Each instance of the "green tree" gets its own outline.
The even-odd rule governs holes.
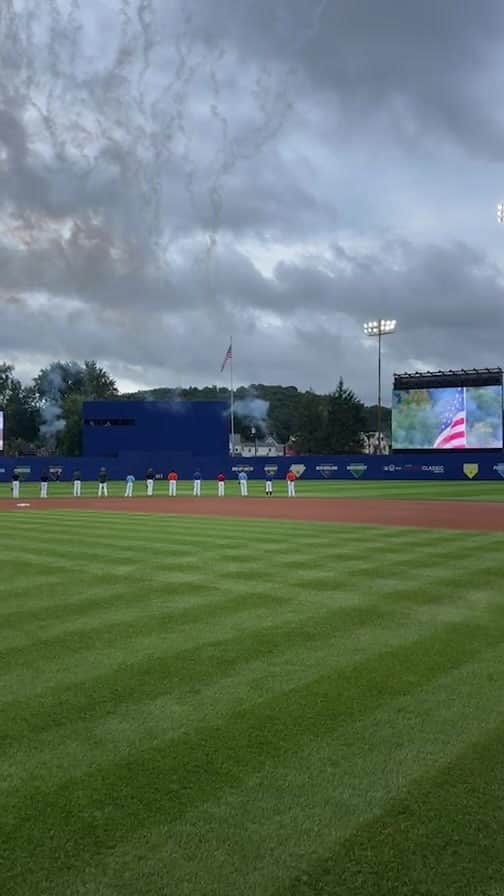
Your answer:
[[[39,398],[41,421],[41,431],[51,449],[63,454],[74,455],[80,454],[82,441],[82,405],[84,400],[112,399],[120,396],[116,384],[112,377],[94,361],[85,361],[83,365],[73,362],[63,362],[57,361],[42,369],[34,380],[34,387]]]
[[[5,417],[5,450],[9,453],[15,453],[23,445],[23,452],[34,451],[39,432],[40,417],[39,413],[36,393],[33,387],[25,387],[15,375],[13,365],[2,363],[0,367],[0,409],[4,411]]]
[[[361,452],[362,448],[362,434],[365,428],[366,420],[363,405],[352,390],[346,387],[341,377],[337,387],[328,397],[325,447],[328,453]]]
[[[327,399],[317,394],[312,390],[307,390],[301,398],[298,416],[298,426],[296,434],[296,450],[302,454],[311,454],[324,453],[326,449],[327,409]]]

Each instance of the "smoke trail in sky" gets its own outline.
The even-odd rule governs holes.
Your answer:
[[[163,0],[111,0],[106,4],[67,0],[0,0],[0,106],[14,111],[25,140],[23,183],[33,184],[33,200],[39,214],[27,214],[27,201],[16,210],[18,231],[39,238],[45,214],[49,223],[64,212],[61,241],[94,239],[94,221],[109,238],[104,242],[120,259],[137,257],[144,266],[165,261],[168,236],[192,234],[194,245],[200,246],[202,232],[209,296],[215,295],[214,268],[219,239],[225,223],[226,189],[237,168],[250,162],[275,140],[292,108],[294,91],[288,63],[242,65],[220,30],[212,34],[212,26],[192,0],[181,0],[176,16],[170,18]],[[284,42],[301,48],[319,32],[328,0],[322,0],[282,30]],[[230,5],[230,15],[245,17],[249,0]],[[12,172],[19,174],[19,161],[9,156]],[[285,4],[280,4],[285,24],[290,15]]]

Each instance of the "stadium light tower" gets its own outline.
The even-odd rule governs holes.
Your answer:
[[[381,367],[382,337],[393,334],[397,329],[397,320],[381,320],[370,321],[364,324],[364,332],[366,336],[378,338],[378,411],[377,418],[378,440],[378,449],[381,450],[382,428],[381,421],[382,413],[381,390]]]
[[[498,223],[504,223],[504,203],[499,203],[497,206],[497,219]]]

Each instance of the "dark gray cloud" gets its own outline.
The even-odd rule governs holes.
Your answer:
[[[385,345],[385,370],[389,385],[392,370],[501,363],[500,332],[503,324],[501,235],[495,222],[504,131],[500,100],[504,7],[496,0],[461,5],[457,0],[410,2],[268,0],[194,0],[170,4],[149,0],[78,4],[66,0],[9,2],[0,5],[0,344],[4,356],[15,361],[25,375],[48,359],[97,357],[125,382],[153,385],[214,381],[230,334],[234,336],[237,375],[243,381],[289,382],[329,390],[341,374],[367,399],[374,398],[375,348],[362,337],[362,322],[380,316],[398,318],[400,330]]]

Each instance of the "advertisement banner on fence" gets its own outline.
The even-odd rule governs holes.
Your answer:
[[[315,467],[316,471],[320,473],[322,477],[328,479],[332,477],[334,473],[338,471],[338,465],[332,464],[320,464]]]
[[[23,465],[19,465],[14,467],[14,472],[19,475],[21,480],[24,480],[30,477],[31,473],[31,466]]]
[[[366,464],[354,463],[356,464],[351,464],[346,467],[347,471],[351,473],[354,478],[358,479],[365,475],[367,471],[368,467]]]
[[[463,465],[463,471],[466,477],[472,480],[478,476],[479,472],[479,464],[475,463],[468,463]]]
[[[306,469],[306,466],[303,464],[291,464],[290,468],[290,471],[294,473],[298,479],[302,476]]]

